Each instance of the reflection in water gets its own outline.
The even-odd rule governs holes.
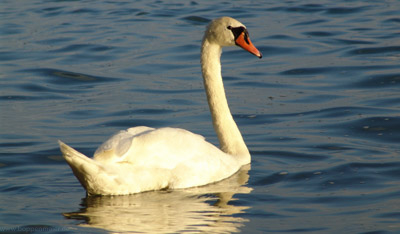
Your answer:
[[[235,206],[228,203],[232,198],[235,193],[250,193],[252,189],[243,185],[247,183],[249,177],[248,172],[250,165],[246,165],[237,173],[231,177],[218,183],[200,187],[181,190],[167,191],[158,191],[142,193],[126,196],[96,196],[83,199],[83,204],[84,208],[77,212],[64,213],[64,217],[85,221],[80,226],[99,228],[114,232],[131,232],[164,233],[190,231],[200,232],[199,231],[219,233],[237,232],[242,225],[249,220],[233,216],[244,211],[251,207],[243,206]]]

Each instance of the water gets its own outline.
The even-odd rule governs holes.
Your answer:
[[[26,1],[5,0],[0,3],[1,30],[0,157],[0,232],[87,232],[96,233],[119,232],[190,232],[299,233],[394,233],[400,231],[400,42],[400,3],[396,1],[233,1]],[[224,15],[235,17],[248,27],[252,40],[264,55],[262,61],[238,48],[227,48],[222,58],[224,80],[230,106],[252,155],[251,170],[242,172],[224,183],[192,190],[151,192],[129,196],[86,198],[84,191],[61,156],[57,143],[59,138],[90,156],[98,145],[118,130],[140,125],[156,127],[170,126],[184,128],[203,135],[216,145],[217,140],[212,128],[202,84],[199,63],[199,47],[204,29],[209,20]]]

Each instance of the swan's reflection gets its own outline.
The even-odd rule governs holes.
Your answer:
[[[237,232],[246,220],[246,219],[234,216],[234,214],[242,213],[250,207],[244,206],[236,206],[228,204],[232,197],[236,193],[250,193],[252,189],[243,185],[247,183],[249,177],[248,172],[251,166],[247,165],[237,173],[231,177],[221,182],[201,187],[181,190],[167,191],[157,191],[125,196],[112,196],[90,197],[83,199],[83,207],[80,211],[63,214],[68,218],[85,221],[81,226],[100,228],[113,232],[175,233],[188,231],[191,232],[203,232],[222,233]]]

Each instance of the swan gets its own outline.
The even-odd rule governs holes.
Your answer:
[[[208,142],[201,136],[183,129],[166,127],[157,129],[143,126],[134,127],[118,132],[100,146],[95,152],[93,158],[87,157],[59,140],[59,145],[64,158],[81,184],[85,189],[88,195],[125,195],[154,190],[169,189],[179,189],[200,186],[220,181],[233,175],[243,166],[251,162],[251,157],[248,149],[229,109],[222,81],[220,58],[222,51],[222,47],[236,45],[260,58],[263,56],[250,40],[246,27],[238,21],[230,17],[221,17],[210,22],[204,34],[201,50],[201,63],[204,85],[210,110],[214,129],[219,139],[220,149]]]

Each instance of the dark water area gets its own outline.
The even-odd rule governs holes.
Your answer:
[[[97,233],[120,232],[168,233],[191,232],[222,233],[400,233],[400,1],[164,1],[50,1],[46,0],[18,1],[4,0],[0,5],[0,233],[60,232],[67,233]],[[202,82],[199,60],[200,44],[205,27],[210,20],[225,15],[236,18],[247,26],[253,42],[265,56],[260,60],[237,48],[226,48],[222,56],[223,77],[230,108],[252,155],[251,169],[242,171],[227,181],[208,186],[188,190],[151,192],[127,196],[85,198],[85,192],[61,156],[56,140],[62,140],[87,155],[91,155],[102,142],[119,130],[142,125],[157,127],[169,126],[183,128],[202,135],[214,144],[218,144],[211,122]]]

